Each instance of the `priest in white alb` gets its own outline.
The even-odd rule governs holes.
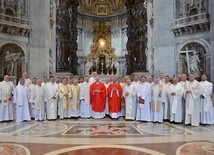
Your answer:
[[[188,82],[186,74],[182,74],[180,78],[181,78],[181,81],[179,82],[183,88],[184,92],[186,92],[188,87],[189,87],[189,80]],[[186,120],[185,119],[185,111],[186,109],[185,108],[186,100],[184,95],[186,94],[183,94],[182,101],[182,121]]]
[[[55,82],[55,78],[52,76],[50,77],[50,81],[47,85],[46,90],[46,95],[47,101],[46,105],[47,117],[48,120],[53,120],[57,119],[57,109],[58,93],[58,88]]]
[[[42,86],[42,81],[43,80],[39,79],[37,80],[37,84],[33,90],[31,96],[31,100],[30,100],[34,105],[34,112],[35,120],[38,121],[42,121],[46,119],[45,105],[47,100],[46,95],[46,90],[44,86]]]
[[[175,77],[173,79],[173,84],[171,84],[169,88],[170,104],[170,122],[172,122],[181,123],[183,119],[182,112],[183,114],[182,99],[184,90],[180,83],[178,83],[178,79],[179,78]]]
[[[213,85],[212,83],[207,81],[207,77],[204,73],[201,77],[201,81],[202,80],[199,84],[200,92],[200,104],[201,108],[200,123],[203,124],[214,124],[214,108],[212,102],[211,97],[213,90]]]
[[[1,83],[0,81],[0,122],[5,121],[12,121],[14,118],[13,114],[14,114],[12,99],[14,88],[14,87],[13,83],[9,81],[9,77],[10,76],[6,75],[5,74],[4,79]]]
[[[151,109],[150,105],[151,99],[151,84],[147,82],[146,83],[146,78],[147,77],[143,76],[141,78],[141,83],[139,89],[137,93],[138,102],[137,105],[137,109],[136,120],[143,121],[151,121]]]
[[[151,121],[156,122],[162,123],[163,121],[163,104],[165,100],[164,97],[164,92],[165,94],[164,90],[163,85],[159,83],[159,78],[157,77],[155,77],[154,82],[155,83],[151,85]]]
[[[29,79],[28,74],[28,73],[23,73],[23,79],[25,80],[25,84],[27,87],[33,82]]]
[[[13,101],[16,106],[16,122],[29,121],[31,120],[30,112],[29,107],[29,101],[30,93],[28,88],[25,84],[25,81],[22,77],[19,81],[19,83],[16,87],[14,91],[14,94]]]
[[[71,95],[71,90],[68,84],[68,83],[67,79],[64,78],[61,85],[60,84],[59,91],[59,113],[60,119],[67,118],[69,117],[69,106]]]
[[[127,79],[126,82],[127,83],[123,89],[123,96],[125,100],[125,119],[128,120],[135,120],[136,114],[136,93],[134,93],[134,88],[132,84],[131,83],[131,79]]]
[[[71,91],[71,95],[69,107],[69,117],[79,117],[80,115],[80,84],[79,86],[78,81],[76,78],[73,82],[73,85],[70,87]]]
[[[184,92],[184,96],[186,101],[185,106],[185,123],[186,125],[191,124],[193,126],[199,126],[200,120],[200,97],[199,82],[195,80],[195,76],[192,74],[190,74],[189,77],[189,86],[188,86],[186,91]]]
[[[80,95],[81,93],[80,98],[81,102],[80,103],[80,117],[85,118],[90,118],[92,115],[92,111],[90,101],[90,86],[89,77],[87,76],[84,77],[84,81],[80,86]]]
[[[37,84],[37,78],[33,78],[32,82],[29,86],[28,89],[29,87],[30,95],[31,95],[33,90]],[[32,102],[29,102],[29,106],[30,110],[31,118],[34,118],[34,106]],[[31,97],[30,96],[30,98],[31,98]]]
[[[169,76],[165,76],[164,83],[162,83],[162,84],[164,88],[164,93],[165,91],[164,96],[165,99],[164,100],[163,106],[164,120],[169,120],[170,118],[170,108],[169,93],[169,88],[171,84],[170,79],[170,77]]]

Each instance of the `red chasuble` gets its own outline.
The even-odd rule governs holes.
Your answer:
[[[103,112],[105,110],[106,98],[106,88],[104,84],[100,82],[100,83],[97,84],[96,82],[94,83],[90,86],[90,98],[92,106],[92,110],[95,112]],[[99,90],[101,92],[95,92],[95,90]]]
[[[109,108],[109,112],[114,113],[120,112],[121,110],[121,103],[122,89],[121,85],[119,83],[117,84],[110,84],[107,90],[108,92],[108,96]],[[117,89],[117,91],[113,91],[113,89]]]

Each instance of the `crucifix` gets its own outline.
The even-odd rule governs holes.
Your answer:
[[[180,54],[186,54],[186,60],[187,64],[188,74],[190,74],[190,62],[189,53],[193,53],[196,51],[194,50],[188,50],[188,48],[187,46],[185,51],[180,51]]]

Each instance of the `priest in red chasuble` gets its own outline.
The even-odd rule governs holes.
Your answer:
[[[106,89],[105,85],[101,82],[100,83],[100,79],[98,76],[94,79],[96,80],[90,87],[90,98],[92,106],[92,117],[95,118],[104,118],[105,116],[105,112],[106,96]]]
[[[109,108],[109,112],[111,117],[114,118],[119,118],[121,115],[121,106],[122,90],[123,92],[121,85],[117,82],[117,78],[115,76],[113,79],[113,83],[109,85],[109,86],[107,90],[108,94]]]

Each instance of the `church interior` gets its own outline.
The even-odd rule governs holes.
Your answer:
[[[205,73],[209,82],[214,83],[214,0],[208,0],[0,0],[0,81],[4,80],[4,76],[8,75],[11,81],[16,85],[24,73],[28,73],[30,79],[55,76],[60,77],[79,77],[90,76],[95,72],[104,80],[111,76],[122,78],[126,76],[143,75],[147,77],[155,77],[163,74],[173,78],[183,74],[193,74],[198,81]],[[163,123],[127,120],[123,117],[113,119],[108,116],[102,119],[84,118],[75,118],[39,121],[34,120],[21,122],[7,121],[0,122],[0,155],[97,155],[181,155],[214,155],[214,122],[210,125],[200,125],[196,127],[182,123],[172,123],[166,120]],[[211,97],[213,101],[214,106],[214,97]]]

